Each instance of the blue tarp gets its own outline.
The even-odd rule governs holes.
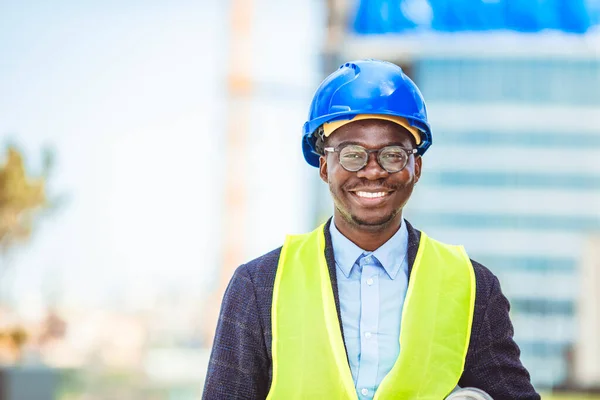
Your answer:
[[[537,32],[548,29],[580,34],[587,32],[590,27],[600,23],[600,0],[358,0],[353,26],[355,32],[359,34],[373,34],[398,33],[422,29],[446,32],[500,30],[509,30],[523,32]]]

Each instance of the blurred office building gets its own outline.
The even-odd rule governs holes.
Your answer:
[[[543,389],[566,385],[600,386],[600,309],[598,305],[600,256],[597,250],[600,236],[600,29],[600,2],[570,1],[541,2],[500,0],[492,1],[361,0],[357,1],[330,1],[328,65],[359,58],[379,58],[399,63],[416,82],[425,96],[433,131],[433,145],[424,158],[423,175],[405,214],[409,220],[432,236],[451,243],[464,244],[471,257],[483,263],[499,277],[504,292],[511,302],[511,315],[524,362],[536,387]]]

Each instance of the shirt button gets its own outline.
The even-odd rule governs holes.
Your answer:
[[[361,391],[361,394],[365,396],[369,394],[369,390],[365,388],[364,387]]]
[[[372,278],[368,278],[366,282],[367,284],[367,285],[371,286],[373,284],[374,280]]]
[[[370,339],[372,335],[371,332],[366,332],[365,335],[366,338],[369,339]],[[365,388],[364,390],[366,390]]]

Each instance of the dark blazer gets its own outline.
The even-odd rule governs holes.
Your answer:
[[[265,399],[269,391],[272,371],[271,334],[271,311],[273,287],[281,247],[239,267],[232,278],[224,296],[207,374],[203,396],[207,400],[234,399]],[[476,279],[476,298],[470,343],[463,373],[459,382],[460,387],[477,387],[487,392],[496,400],[536,400],[541,399],[530,383],[530,375],[520,361],[520,351],[513,339],[513,328],[509,316],[509,302],[502,293],[498,279],[492,272],[479,263],[472,261]],[[340,325],[342,327],[337,286],[335,261],[329,231],[330,218],[324,229],[326,243],[325,254],[331,278]],[[409,274],[415,259],[420,239],[420,232],[407,223],[409,237],[408,250]]]

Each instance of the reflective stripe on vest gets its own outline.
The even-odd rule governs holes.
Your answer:
[[[348,400],[357,398],[341,332],[328,268],[325,258],[324,225],[309,234],[288,236],[281,251],[274,287],[272,307],[272,383],[267,399],[272,400],[315,399]],[[475,297],[475,280],[473,268],[464,248],[440,243],[421,233],[420,244],[411,273],[402,315],[400,342],[400,353],[392,369],[382,381],[375,395],[375,399],[422,400],[441,400],[453,390],[462,374],[469,342]]]

